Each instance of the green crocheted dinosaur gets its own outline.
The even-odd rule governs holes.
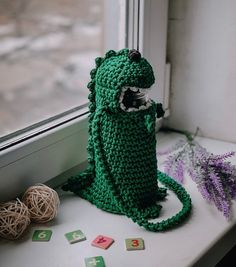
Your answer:
[[[157,170],[155,124],[156,118],[163,115],[160,105],[148,98],[147,94],[155,80],[151,65],[135,50],[124,49],[118,52],[112,51],[107,52],[104,58],[96,58],[96,68],[91,71],[91,81],[88,85],[90,92],[89,98],[90,104],[88,155],[88,167],[86,171],[70,178],[62,188],[67,191],[69,190],[88,200],[100,208],[113,213],[124,214],[143,227],[153,232],[163,231],[175,226],[181,222],[189,215],[191,208],[191,199],[183,187],[165,174]],[[158,187],[157,179],[163,184],[175,192],[184,206],[177,214],[166,220],[155,223],[147,220],[159,217],[161,206],[156,203],[166,196],[166,189]]]

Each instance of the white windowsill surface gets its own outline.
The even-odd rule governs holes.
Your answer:
[[[208,204],[202,198],[195,185],[190,179],[186,179],[185,187],[191,196],[193,204],[193,209],[191,217],[184,224],[177,228],[164,233],[155,233],[149,232],[141,228],[126,217],[112,214],[103,211],[90,204],[90,203],[70,193],[59,192],[60,196],[61,202],[57,218],[53,221],[47,224],[41,225],[35,225],[31,224],[27,233],[19,241],[9,241],[0,239],[0,266],[7,267],[37,267],[41,266],[60,267],[68,267],[85,266],[84,257],[103,256],[107,267],[126,267],[130,266],[141,267],[153,267],[162,266],[166,267],[207,266],[207,267],[214,266],[236,243],[235,233],[236,211],[236,206],[234,202],[232,206],[233,214],[230,222],[226,221],[224,217],[213,206]],[[236,150],[236,144],[227,143],[204,138],[198,138],[199,142],[211,152],[218,154],[233,150]],[[180,203],[176,198],[170,191],[166,201],[161,203],[163,207],[161,215],[159,219],[161,220],[175,214],[181,207]],[[91,246],[91,242],[99,234],[105,235],[114,238],[115,242],[111,247],[105,250]],[[179,139],[180,135],[174,134],[158,134],[158,149],[162,150],[169,147]],[[50,229],[54,232],[49,242],[32,242],[31,237],[34,229],[42,229]],[[125,238],[139,238],[143,238],[145,243],[145,250],[141,251],[126,251],[125,246]],[[82,230],[86,236],[88,240],[70,245],[63,234],[78,229]],[[159,160],[159,169],[162,169],[163,156]]]

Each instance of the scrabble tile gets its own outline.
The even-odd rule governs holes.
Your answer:
[[[49,241],[51,239],[52,231],[50,230],[35,230],[32,237],[32,241]]]
[[[144,250],[144,240],[141,238],[127,238],[129,239],[125,239],[126,249],[127,250],[129,251],[134,250]]]
[[[97,256],[95,257],[85,258],[85,261],[86,267],[105,267],[105,263],[103,257],[101,256]]]
[[[111,244],[115,241],[112,238],[101,235],[98,236],[92,241],[92,245],[103,249],[106,249],[111,246]]]
[[[86,237],[81,230],[75,230],[77,231],[73,231],[65,234],[65,236],[69,242],[71,244],[82,241],[86,240]]]

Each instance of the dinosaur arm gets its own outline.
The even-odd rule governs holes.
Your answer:
[[[161,103],[157,103],[156,106],[157,118],[160,118],[164,116],[165,112]]]

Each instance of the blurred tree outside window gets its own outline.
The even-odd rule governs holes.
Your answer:
[[[0,0],[0,137],[4,136],[13,132],[19,130],[73,108],[87,103],[89,75],[90,70],[94,67],[94,58],[103,53],[103,25],[104,13],[103,0]]]

